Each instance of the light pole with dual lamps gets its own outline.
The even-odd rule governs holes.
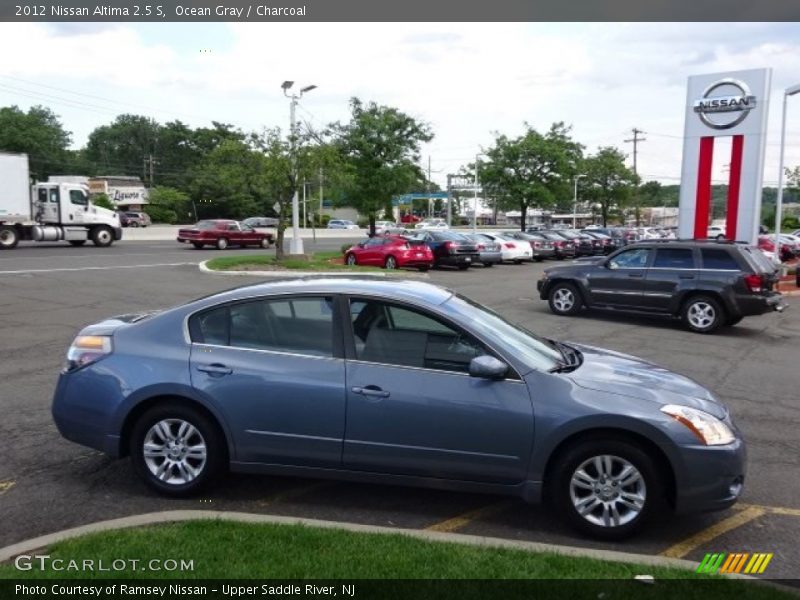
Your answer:
[[[797,84],[785,89],[783,99],[780,152],[778,189],[776,202],[775,221],[775,229],[774,248],[775,258],[780,262],[780,237],[782,222],[782,204],[784,181],[784,160],[785,144],[786,126],[787,104],[788,97],[800,93],[800,84]]]
[[[299,223],[299,200],[297,188],[297,176],[296,131],[296,119],[295,114],[297,104],[304,94],[316,88],[316,85],[310,85],[300,89],[299,94],[293,94],[289,93],[290,88],[294,85],[294,81],[284,81],[281,87],[286,97],[290,98],[290,139],[292,170],[293,187],[292,208],[292,238],[290,242],[290,254],[304,254],[303,241],[300,236]]]

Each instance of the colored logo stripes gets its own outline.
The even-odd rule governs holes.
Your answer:
[[[762,574],[773,557],[773,553],[710,553],[705,555],[704,559],[697,568],[697,573],[719,573],[723,574],[730,573],[757,574]]]

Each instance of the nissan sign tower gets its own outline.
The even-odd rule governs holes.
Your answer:
[[[732,137],[726,215],[726,236],[732,240],[754,242],[757,236],[759,223],[771,69],[756,69],[741,71],[693,76],[688,79],[688,92],[685,110],[685,130],[680,195],[679,234],[681,238],[706,239],[710,217],[712,194],[711,182],[714,145],[717,138],[727,136]]]

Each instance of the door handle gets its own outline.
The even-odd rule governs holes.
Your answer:
[[[638,273],[632,272],[633,273],[628,273],[628,276],[632,278],[642,278],[643,276],[643,274],[642,273]]]
[[[381,389],[380,387],[373,385],[362,387],[352,387],[351,390],[353,393],[362,395],[382,398],[386,398],[390,396],[390,393]]]
[[[681,279],[694,279],[695,277],[695,275],[689,274],[680,274],[679,277]]]
[[[218,377],[230,374],[232,373],[232,369],[222,364],[218,363],[213,363],[213,364],[197,366],[197,370],[209,374],[209,375]]]

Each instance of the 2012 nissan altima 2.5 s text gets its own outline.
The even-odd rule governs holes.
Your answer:
[[[240,287],[159,312],[123,315],[85,327],[72,343],[53,398],[53,417],[63,437],[117,457],[130,456],[135,472],[155,490],[174,497],[195,493],[217,481],[226,471],[332,478],[512,495],[534,503],[547,499],[555,512],[584,533],[609,540],[627,537],[668,506],[678,513],[723,509],[735,503],[743,488],[746,461],[745,444],[727,409],[706,389],[687,378],[633,357],[589,346],[542,338],[459,294],[420,281],[385,281],[367,277],[308,277]]]

